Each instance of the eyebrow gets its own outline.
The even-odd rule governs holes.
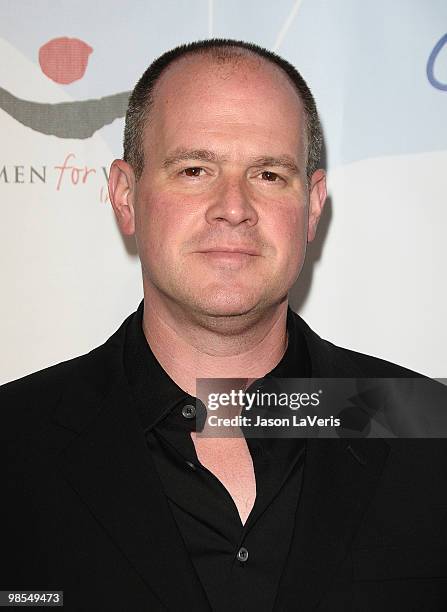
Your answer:
[[[183,161],[194,160],[208,162],[224,162],[229,159],[225,156],[220,156],[211,150],[203,149],[177,149],[163,160],[162,166],[166,169]],[[299,174],[299,169],[293,157],[286,155],[277,156],[263,156],[254,158],[250,160],[250,165],[261,167],[266,166],[281,167],[288,170],[293,174]]]
[[[283,155],[278,157],[272,156],[266,156],[257,158],[252,161],[253,165],[261,167],[264,166],[282,167],[288,170],[293,174],[299,174],[299,169],[296,163],[292,157],[288,155]]]
[[[164,168],[167,168],[178,163],[183,161],[194,160],[212,162],[223,161],[227,158],[218,157],[214,152],[204,149],[195,149],[191,150],[185,149],[177,149],[171,154],[165,158],[162,164]]]

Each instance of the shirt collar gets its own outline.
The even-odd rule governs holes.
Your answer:
[[[136,312],[131,316],[126,332],[124,347],[124,368],[138,411],[143,427],[145,431],[153,428],[169,413],[178,406],[188,404],[196,405],[196,398],[188,394],[176,384],[162,367],[153,353],[145,337],[142,324],[144,307],[144,300],[142,300]],[[307,378],[311,376],[311,365],[305,337],[296,324],[292,311],[289,306],[287,314],[288,345],[286,351],[281,360],[265,377],[282,378]]]

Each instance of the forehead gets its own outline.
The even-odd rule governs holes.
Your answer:
[[[253,133],[268,132],[271,137],[274,131],[279,139],[294,136],[299,146],[303,143],[304,127],[303,107],[297,91],[287,75],[278,67],[265,59],[251,54],[223,60],[207,55],[198,54],[183,57],[171,64],[160,77],[154,89],[152,106],[149,115],[148,127],[152,138],[172,140],[186,131],[208,132],[211,137],[215,130],[227,128],[234,131],[238,126],[250,137],[250,126]]]
[[[206,87],[217,90],[237,87],[246,91],[250,88],[256,88],[260,92],[267,89],[279,96],[286,95],[293,99],[295,104],[300,104],[299,96],[292,82],[283,70],[278,66],[256,54],[243,50],[240,55],[222,57],[204,53],[189,54],[176,60],[166,68],[156,83],[154,91],[154,97],[162,97],[174,91],[178,94],[184,95],[191,91],[196,91],[200,89],[202,83],[206,83]],[[194,80],[190,79],[194,74]]]

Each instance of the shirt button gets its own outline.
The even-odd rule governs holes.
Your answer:
[[[186,404],[182,409],[182,415],[187,419],[191,419],[195,417],[196,415],[196,410],[195,406],[191,404]]]
[[[238,552],[237,554],[237,558],[240,562],[245,563],[248,559],[249,554],[247,549],[245,547],[241,547]]]

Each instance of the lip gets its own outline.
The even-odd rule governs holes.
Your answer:
[[[227,255],[230,254],[239,254],[244,255],[259,256],[259,252],[249,247],[214,247],[216,248],[211,248],[199,251],[199,253],[214,253],[219,254],[219,253]]]

